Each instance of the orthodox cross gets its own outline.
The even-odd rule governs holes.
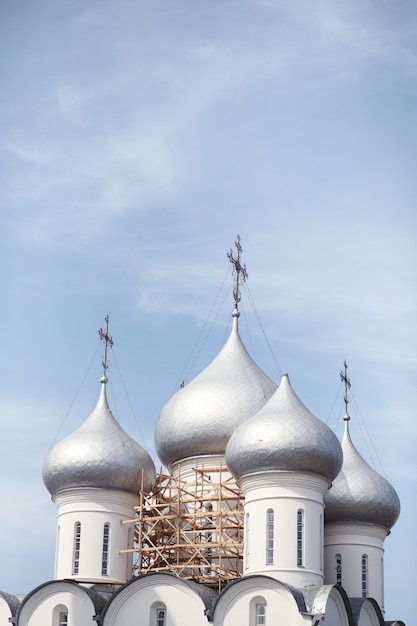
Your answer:
[[[242,252],[242,248],[240,244],[240,237],[238,234],[235,243],[237,253],[235,257],[231,248],[227,255],[229,261],[233,264],[234,268],[234,274],[235,282],[233,291],[233,295],[235,302],[236,309],[241,298],[239,287],[239,285],[246,281],[248,277],[248,274],[246,270],[246,265],[242,265],[240,261],[240,257]]]
[[[101,329],[98,332],[100,339],[104,341],[105,348],[104,349],[104,358],[102,359],[103,371],[103,375],[106,376],[106,371],[108,367],[108,357],[107,359],[108,346],[113,347],[113,340],[108,331],[109,329],[109,314],[105,318],[106,326],[105,330]]]
[[[351,387],[351,383],[350,380],[347,375],[347,371],[348,367],[346,361],[344,363],[344,370],[340,372],[340,376],[343,383],[344,383],[345,389],[344,397],[345,409],[346,415],[348,412],[348,402],[349,404],[348,391]]]

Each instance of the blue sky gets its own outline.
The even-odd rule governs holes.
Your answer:
[[[379,461],[401,497],[402,514],[386,544],[386,616],[412,622],[412,552],[416,553],[416,408],[417,60],[417,7],[413,1],[280,0],[166,1],[115,0],[3,1],[0,7],[0,261],[2,293],[2,350],[0,400],[2,497],[0,589],[13,593],[24,592],[52,577],[56,511],[41,481],[41,464],[54,441],[80,425],[95,403],[101,368],[101,349],[97,332],[108,312],[115,346],[110,356],[110,405],[126,430],[153,451],[153,429],[160,410],[182,379],[191,380],[218,352],[230,327],[231,277],[226,254],[240,233],[249,279],[242,298],[241,335],[260,366],[278,382],[281,370],[288,371],[296,393],[315,414],[341,433],[342,394],[338,375],[346,358],[352,383],[351,432],[357,448],[380,473]],[[362,436],[362,418],[378,454],[374,462]],[[252,299],[262,323],[261,328],[250,304]]]

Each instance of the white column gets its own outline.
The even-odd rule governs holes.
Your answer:
[[[88,488],[62,490],[53,497],[58,510],[57,521],[57,540],[55,564],[55,579],[65,578],[82,582],[124,584],[131,576],[132,553],[120,552],[133,547],[133,525],[120,523],[134,517],[134,507],[138,505],[138,496],[128,492]]]
[[[265,574],[294,586],[321,585],[324,579],[323,552],[323,498],[329,484],[325,478],[315,475],[285,472],[262,472],[249,476],[243,476],[240,483],[245,499],[245,532],[244,575]],[[271,511],[273,519],[273,540],[271,545]]]
[[[384,527],[368,524],[360,524],[337,523],[325,525],[324,546],[325,584],[332,584],[340,583],[349,597],[366,597],[375,598],[382,610],[384,606],[384,582],[383,561],[384,551],[383,544],[388,532]]]

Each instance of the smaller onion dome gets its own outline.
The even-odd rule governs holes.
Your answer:
[[[240,338],[238,330],[238,321],[239,313],[236,306],[233,312],[233,328],[227,341],[215,359],[192,381],[173,395],[163,408],[157,423],[155,433],[155,445],[159,458],[168,467],[178,461],[194,456],[223,455],[229,438],[238,425],[256,413],[274,393],[276,385],[258,366],[249,355]]]
[[[396,492],[389,482],[368,465],[356,449],[351,441],[348,424],[350,418],[347,412],[344,417],[345,423],[345,428],[342,440],[343,460],[342,468],[325,497],[325,517],[326,523],[365,523],[379,525],[390,530],[397,520],[400,513],[400,502]]]
[[[149,492],[155,483],[155,468],[152,460],[148,453],[124,431],[114,417],[108,405],[106,394],[107,377],[103,376],[101,380],[102,385],[100,397],[94,410],[84,423],[72,433],[56,444],[49,452],[43,466],[43,480],[49,492],[53,495],[65,489],[85,487],[107,489],[114,489],[137,493],[142,489]]]
[[[277,390],[267,403],[251,418],[240,426],[230,438],[226,451],[226,463],[238,481],[242,476],[265,471],[278,471],[312,473],[322,475],[331,482],[339,472],[342,464],[342,453],[340,445],[332,430],[312,414],[293,391],[287,374],[284,374]]]

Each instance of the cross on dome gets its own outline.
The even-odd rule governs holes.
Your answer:
[[[240,237],[238,234],[235,243],[237,253],[235,257],[232,249],[227,253],[227,257],[233,266],[233,271],[235,280],[233,292],[233,295],[235,303],[235,309],[238,310],[238,303],[240,302],[241,298],[239,286],[248,279],[248,274],[246,270],[246,265],[241,264],[240,260],[242,249],[240,242]]]
[[[106,326],[105,330],[99,329],[98,333],[100,337],[100,339],[104,341],[104,356],[102,360],[103,371],[102,382],[107,382],[106,372],[108,368],[108,346],[113,347],[114,343],[112,338],[109,334],[109,315],[107,314],[105,318]]]
[[[341,379],[344,384],[345,390],[344,394],[345,412],[344,420],[349,422],[350,417],[348,413],[348,406],[349,400],[348,393],[351,386],[351,384],[350,380],[347,375],[347,371],[348,367],[345,359],[344,364],[344,370],[341,371],[340,374]]]

